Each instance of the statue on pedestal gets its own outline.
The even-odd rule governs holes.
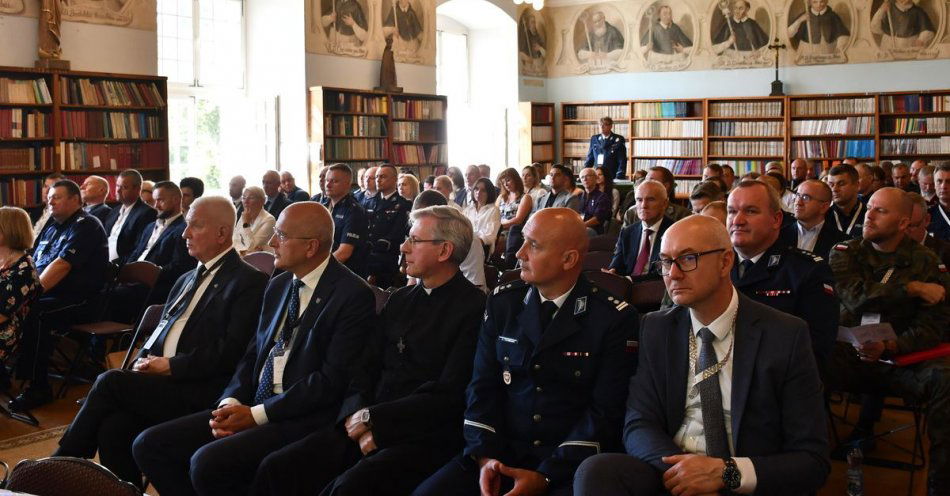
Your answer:
[[[403,92],[402,88],[397,86],[397,82],[395,62],[392,48],[393,40],[393,36],[391,35],[386,37],[386,46],[382,55],[381,62],[379,86],[374,89],[389,92]]]
[[[38,27],[38,59],[35,64],[37,68],[69,70],[69,62],[60,59],[62,53],[60,31],[61,20],[60,0],[40,0],[40,7]]]

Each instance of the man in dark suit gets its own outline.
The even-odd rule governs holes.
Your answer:
[[[266,276],[241,260],[231,246],[235,212],[229,201],[220,197],[206,197],[197,200],[189,211],[185,233],[189,254],[200,261],[199,266],[179,278],[166,303],[160,324],[142,349],[132,370],[111,370],[99,376],[77,415],[60,441],[60,446],[55,455],[91,458],[98,452],[100,461],[122,479],[142,487],[142,476],[131,455],[131,445],[136,436],[147,427],[203,409],[214,400],[231,377],[251,338],[267,280]]]
[[[142,176],[137,170],[129,169],[120,173],[117,182],[117,195],[121,204],[112,210],[103,225],[108,236],[109,250],[109,260],[118,260],[126,258],[133,250],[142,232],[146,230],[155,220],[158,212],[142,201],[140,195]]]
[[[605,116],[600,119],[601,133],[591,136],[588,153],[585,162],[585,167],[604,168],[606,177],[621,179],[625,179],[627,162],[626,138],[612,132],[613,119]]]
[[[275,219],[279,217],[284,208],[292,203],[280,188],[281,184],[280,174],[276,171],[270,170],[265,172],[262,178],[262,186],[264,190],[266,198],[265,199],[264,210],[273,215]]]
[[[375,318],[375,297],[366,283],[330,256],[334,226],[326,208],[313,202],[298,202],[286,208],[277,222],[269,245],[275,249],[276,267],[286,272],[272,279],[266,290],[256,333],[229,384],[219,397],[216,410],[206,410],[152,427],[140,434],[133,444],[134,458],[155,487],[163,494],[245,494],[261,461],[268,455],[336,420],[346,388],[354,374]]]
[[[585,226],[575,211],[563,208],[549,208],[532,215],[524,229],[525,243],[517,254],[521,263],[521,281],[497,287],[489,301],[476,350],[472,380],[467,389],[467,406],[464,416],[465,449],[415,490],[416,496],[503,494],[515,487],[514,493],[526,496],[570,494],[576,467],[586,458],[600,452],[618,450],[625,392],[636,362],[633,351],[638,334],[638,314],[633,308],[580,276],[588,243]]]
[[[286,196],[291,203],[302,201],[307,201],[310,199],[310,195],[301,188],[296,185],[294,176],[288,171],[283,171],[280,175],[280,184],[281,190]]]
[[[104,224],[112,209],[104,203],[109,192],[109,184],[103,177],[94,175],[86,178],[80,187],[82,199],[85,211],[98,219]]]
[[[781,240],[790,246],[827,258],[833,246],[850,238],[836,228],[834,224],[827,221],[826,214],[831,205],[832,197],[831,190],[826,183],[818,180],[810,179],[801,183],[797,188],[794,206],[795,222],[782,228]]]
[[[251,493],[265,495],[316,495],[332,481],[325,493],[369,496],[410,494],[415,487],[461,449],[465,388],[471,378],[472,360],[485,306],[485,294],[466,279],[459,268],[473,242],[471,223],[455,208],[439,206],[414,211],[410,238],[400,246],[407,263],[406,274],[419,279],[418,284],[401,288],[390,297],[381,314],[379,325],[366,347],[359,372],[353,380],[336,422],[267,457],[261,464]]]
[[[646,180],[637,187],[636,196],[636,206],[640,220],[622,229],[618,238],[613,257],[606,271],[615,274],[631,278],[655,272],[654,262],[658,259],[661,238],[674,221],[664,216],[668,203],[668,197],[664,184],[653,180]]]
[[[551,185],[551,190],[539,197],[538,202],[534,204],[533,211],[536,212],[545,208],[570,208],[580,213],[582,206],[581,196],[574,193],[574,181],[573,174],[570,168],[559,164],[554,164],[548,174]]]
[[[726,231],[717,220],[704,216],[693,216],[673,224],[662,241],[661,262],[666,287],[678,307],[646,315],[642,324],[638,371],[630,385],[624,440],[627,454],[602,454],[586,460],[578,470],[573,493],[579,496],[651,495],[669,492],[676,494],[751,493],[775,495],[815,493],[823,484],[830,470],[822,387],[811,350],[807,324],[799,319],[755,302],[738,293],[729,281],[735,257]]]

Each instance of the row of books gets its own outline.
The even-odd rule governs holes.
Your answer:
[[[554,153],[552,145],[532,145],[532,162],[548,162],[554,159]]]
[[[663,140],[647,141],[639,140],[633,142],[632,151],[632,155],[663,156],[702,156],[702,140]]]
[[[694,120],[692,121],[639,121],[635,122],[635,136],[640,137],[702,137],[703,133],[703,121]]]
[[[394,122],[392,125],[392,139],[399,141],[417,141],[424,140],[420,133],[421,129],[421,123],[417,122]]]
[[[688,197],[692,192],[695,187],[702,182],[700,179],[684,179],[680,178],[675,181],[675,195],[682,197]]]
[[[880,108],[882,112],[892,113],[907,112],[946,112],[950,111],[950,95],[889,95],[880,97]]]
[[[633,163],[634,170],[642,170],[647,171],[651,168],[657,166],[666,168],[676,175],[700,175],[704,166],[702,160],[698,159],[676,160],[637,159]]]
[[[563,142],[563,156],[573,156],[586,157],[588,153],[589,148],[589,144],[584,142]]]
[[[442,101],[438,100],[411,100],[405,101],[393,100],[393,118],[402,119],[414,119],[435,120],[444,119],[444,106]]]
[[[447,149],[446,145],[430,145],[426,146],[420,145],[395,145],[393,148],[393,154],[392,161],[401,164],[438,164],[445,163],[447,159]]]
[[[714,155],[741,156],[761,156],[765,157],[780,156],[784,154],[784,143],[780,141],[710,141],[709,154]]]
[[[387,141],[379,139],[331,139],[326,140],[326,146],[325,155],[328,162],[339,160],[357,159],[362,160],[385,160],[387,153]]]
[[[751,172],[764,173],[766,169],[766,165],[770,161],[760,160],[729,160],[725,161],[717,161],[718,164],[731,166],[738,177]]]
[[[0,147],[0,172],[5,171],[22,171],[27,170],[32,171],[52,169],[53,161],[53,147],[50,145],[41,145],[37,144],[32,146],[4,147]]]
[[[864,158],[873,158],[875,154],[874,140],[805,140],[792,142],[792,158],[821,159],[849,157]]]
[[[62,136],[69,138],[141,139],[154,139],[163,138],[162,119],[159,115],[141,113],[94,111],[69,111],[63,110],[61,114],[61,128]]]
[[[800,100],[794,100],[793,105],[794,115],[822,115],[837,114],[874,113],[874,97],[861,97],[859,98],[814,99]]]
[[[327,92],[324,99],[326,111],[387,114],[389,110],[389,102],[387,97],[383,96],[374,96],[346,93],[331,93]]]
[[[383,137],[387,134],[386,127],[386,119],[382,117],[347,115],[328,115],[325,120],[326,132],[333,135],[356,136],[378,136]]]
[[[950,117],[928,117],[926,118],[901,118],[886,120],[884,122],[882,131],[889,133],[944,133],[950,131]]]
[[[710,117],[782,117],[783,113],[783,101],[748,101],[746,102],[721,102],[709,104],[709,113]]]
[[[61,90],[64,104],[110,106],[131,106],[164,107],[165,103],[157,85],[152,82],[137,82],[110,80],[96,80],[84,78],[62,78]]]
[[[159,167],[168,163],[168,145],[164,142],[147,142],[139,143],[98,144],[88,143],[60,143],[60,154],[61,170],[68,171],[105,169],[110,170],[119,170],[131,168],[150,168]]]
[[[562,107],[564,119],[592,120],[596,121],[603,117],[609,117],[614,120],[628,120],[630,116],[629,105],[566,105]]]
[[[792,133],[797,136],[839,134],[874,134],[874,118],[869,116],[862,117],[849,117],[837,119],[803,120],[797,120],[792,122]]]
[[[532,141],[552,141],[554,134],[553,127],[549,125],[538,126],[536,125],[531,127],[531,137]]]
[[[532,123],[536,125],[539,124],[553,124],[554,120],[554,110],[553,106],[532,106]]]
[[[41,78],[35,79],[20,79],[0,78],[0,103],[11,104],[51,104],[52,100],[46,80]]]
[[[711,136],[762,136],[760,137],[773,136],[782,137],[784,134],[784,123],[780,121],[713,121],[709,123],[709,131]]]
[[[400,167],[400,172],[414,174],[417,178],[424,179],[430,175],[438,177],[438,176],[445,175],[447,169],[447,165],[414,165],[410,167]]]
[[[50,123],[49,114],[36,110],[16,108],[0,108],[0,139],[9,138],[38,138],[50,136]]]
[[[698,117],[702,117],[701,103],[687,102],[649,102],[645,103],[634,103],[634,118],[653,118]]]
[[[42,178],[29,179],[11,178],[11,179],[0,181],[0,204],[5,205],[10,205],[22,207],[29,207],[37,205],[41,203],[40,199],[44,182]]]
[[[568,124],[564,126],[564,139],[590,139],[593,135],[602,133],[599,124]],[[629,123],[614,122],[612,128],[613,133],[623,136],[629,136],[629,132],[630,128]]]
[[[950,135],[938,138],[898,139],[881,139],[881,154],[950,154]]]

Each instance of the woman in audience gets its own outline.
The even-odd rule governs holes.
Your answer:
[[[458,167],[449,167],[446,171],[446,175],[451,178],[455,191],[452,197],[449,199],[461,205],[466,201],[464,199],[466,194],[465,189],[464,177],[461,171]]]
[[[26,254],[33,244],[33,231],[28,214],[24,210],[14,207],[0,207],[0,391],[7,391],[11,385],[6,370],[7,362],[18,344],[21,334],[21,324],[29,312],[31,305],[43,293],[34,263],[30,255]]]
[[[542,168],[541,164],[536,163],[531,165],[525,166],[522,170],[521,175],[526,193],[531,196],[534,202],[537,203],[540,197],[544,195],[547,191],[541,183],[539,172]]]
[[[423,190],[426,190],[433,189],[436,177],[435,175],[429,175],[424,179],[423,184]]]
[[[481,243],[487,247],[489,255],[494,251],[494,247],[501,225],[501,217],[499,209],[495,204],[496,198],[495,189],[488,178],[479,178],[473,188],[474,202],[467,205],[463,212],[472,223],[475,237],[479,239]]]
[[[532,210],[534,205],[532,197],[526,194],[522,180],[515,168],[507,168],[499,176],[499,184],[502,190],[497,200],[501,218],[501,226],[506,235],[504,257],[507,268],[513,268],[515,264],[515,255],[523,241],[521,230]]]
[[[269,245],[269,240],[273,236],[276,219],[263,208],[265,201],[265,194],[262,188],[255,186],[245,188],[242,197],[242,203],[243,209],[241,215],[237,219],[233,235],[234,248],[243,256],[247,253],[259,251],[273,252]]]
[[[419,193],[420,184],[418,180],[414,175],[406,173],[398,174],[397,188],[398,194],[402,197],[411,202],[413,202],[415,198]]]
[[[612,186],[612,179],[607,177],[604,173],[604,169],[599,167],[595,169],[597,176],[597,187],[602,191],[611,197],[612,205],[612,218],[616,215],[618,211],[620,202],[620,195],[618,190]]]

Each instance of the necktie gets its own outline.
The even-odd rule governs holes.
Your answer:
[[[740,281],[749,270],[755,263],[750,259],[746,259],[740,263],[738,270],[738,274]]]
[[[294,330],[299,320],[299,308],[300,304],[299,291],[302,281],[296,278],[292,284],[287,305],[287,313],[285,317],[284,327],[278,336],[277,341],[272,347],[266,360],[254,398],[254,405],[261,404],[267,399],[274,396],[274,361],[275,355],[282,355],[285,351],[285,345],[290,342]]]
[[[176,299],[166,313],[165,319],[166,323],[162,329],[159,337],[150,348],[150,354],[157,356],[164,356],[164,343],[174,323],[184,312],[189,305],[201,283],[203,277],[208,269],[202,264],[196,269],[195,276],[190,282],[188,286],[182,292],[180,297]]]
[[[550,324],[550,323],[558,309],[557,305],[553,301],[548,301],[542,302],[540,312],[540,320],[542,331],[544,331]]]
[[[698,384],[700,395],[704,435],[706,442],[706,454],[711,457],[726,458],[730,456],[722,402],[722,396],[719,383],[719,372],[715,373]],[[713,344],[716,337],[709,329],[704,327],[698,332],[702,343],[700,354],[696,367],[695,373],[699,374],[705,370],[716,365],[718,361]]]
[[[556,193],[552,190],[548,195],[544,208],[548,208],[552,207],[556,198]]]
[[[651,256],[650,243],[653,231],[647,228],[644,232],[644,241],[642,244],[641,249],[637,257],[636,263],[632,275],[637,276],[643,274],[646,268],[649,267],[649,260]]]

